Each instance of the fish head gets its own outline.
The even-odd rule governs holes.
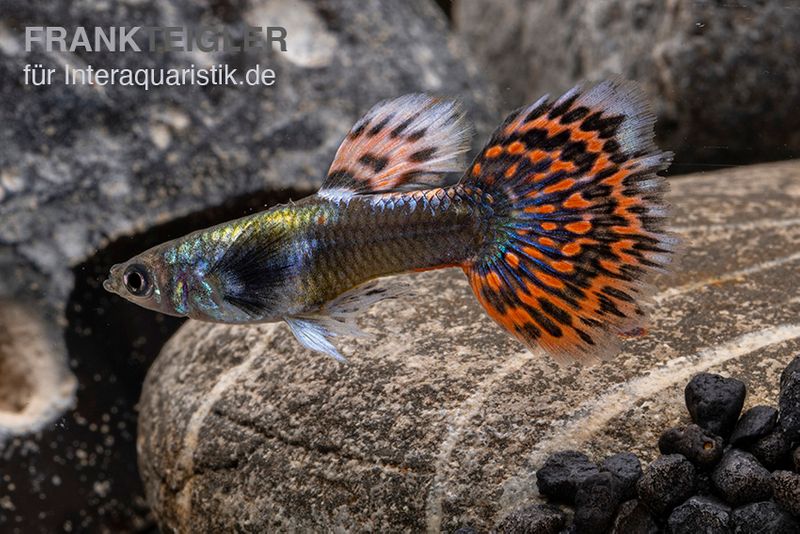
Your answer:
[[[174,316],[187,316],[175,306],[174,297],[174,277],[171,273],[172,269],[165,255],[168,244],[153,248],[122,263],[113,265],[107,278],[103,283],[104,289],[144,308]]]

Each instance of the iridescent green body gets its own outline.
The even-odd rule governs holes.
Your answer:
[[[153,294],[140,298],[125,294],[135,302],[164,313],[208,321],[232,323],[270,322],[315,312],[339,296],[375,278],[412,271],[433,269],[463,264],[478,252],[487,232],[487,207],[462,186],[417,191],[334,197],[313,196],[193,233],[153,248],[129,261],[126,266],[144,265],[155,281]],[[123,266],[115,266],[106,288],[114,292],[123,292],[118,282]]]
[[[460,186],[422,191],[344,197],[337,200],[313,196],[189,235],[164,252],[171,259],[174,255],[178,273],[193,270],[192,274],[212,286],[224,280],[226,274],[213,271],[213,263],[231,247],[235,247],[246,228],[253,232],[252,245],[266,248],[275,246],[274,255],[264,266],[265,270],[275,263],[289,267],[281,270],[273,290],[260,315],[246,315],[203,305],[203,301],[189,303],[189,315],[206,314],[205,319],[228,322],[252,322],[276,320],[284,316],[312,312],[339,295],[373,278],[417,270],[424,270],[460,264],[475,253],[482,240],[482,219],[478,206]],[[190,258],[203,258],[199,263]]]

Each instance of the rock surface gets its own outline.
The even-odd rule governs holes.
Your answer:
[[[784,0],[764,0],[757,2],[665,2],[657,0],[517,0],[498,2],[491,0],[455,0],[453,11],[455,26],[487,74],[504,95],[509,110],[545,93],[558,94],[580,81],[618,74],[641,81],[654,101],[658,118],[657,135],[662,146],[677,153],[671,172],[682,173],[698,164],[747,163],[800,155],[800,116],[796,112],[800,96],[800,11]]]
[[[659,516],[668,515],[670,511],[693,494],[696,487],[695,468],[686,458],[679,454],[672,454],[658,457],[647,467],[637,485],[637,493],[641,502],[647,506],[654,515]]]
[[[730,507],[716,500],[703,497],[692,497],[676,508],[670,515],[668,523],[671,534],[695,534],[699,532],[706,534],[730,534],[729,524],[730,518]]]
[[[557,452],[548,458],[537,472],[537,486],[540,493],[557,502],[573,503],[579,485],[587,478],[599,473],[598,468],[585,454],[577,451],[566,450]]]
[[[414,302],[399,299],[374,308],[361,323],[376,339],[347,341],[343,348],[351,363],[345,366],[301,349],[283,325],[236,327],[189,322],[172,338],[149,372],[140,404],[139,462],[150,502],[162,526],[195,531],[232,529],[235,523],[249,530],[455,530],[463,526],[489,531],[511,512],[537,501],[536,472],[551,453],[568,448],[584,450],[596,462],[619,450],[631,450],[648,463],[657,453],[654,445],[663,429],[688,422],[682,400],[685,383],[700,371],[747,377],[750,405],[776,403],[780,370],[800,351],[800,298],[791,288],[800,287],[800,164],[787,162],[673,179],[671,197],[675,214],[674,229],[686,238],[680,270],[659,282],[648,336],[626,342],[624,352],[608,363],[590,368],[561,368],[542,355],[529,354],[495,327],[475,302],[461,273],[454,271],[414,275],[421,292]]]
[[[738,420],[743,405],[746,397],[746,388],[744,383],[735,378],[727,378],[711,373],[700,373],[692,378],[685,388],[685,402],[692,419],[697,425],[714,434],[727,439]]]
[[[712,479],[714,485],[727,502],[738,505],[765,500],[772,496],[772,485],[770,479],[770,472],[760,464],[752,454],[736,449],[732,449],[727,452],[713,472]]]
[[[608,472],[603,472],[591,475],[580,482],[575,498],[574,526],[578,532],[608,531],[612,525],[618,507],[623,500],[623,489],[620,483],[614,475]]]
[[[777,471],[772,474],[772,479],[775,501],[794,516],[800,517],[800,474],[795,473],[788,471]]]
[[[783,372],[781,378],[780,397],[779,401],[780,419],[781,426],[788,440],[795,443],[800,442],[800,357],[796,357],[791,363]]]
[[[755,406],[743,413],[736,425],[729,441],[733,445],[747,445],[770,433],[774,427],[777,420],[778,411],[771,406],[761,405],[763,406]]]
[[[684,456],[696,465],[703,466],[713,465],[722,457],[724,445],[722,438],[704,430],[695,424],[669,428],[660,436],[658,444],[661,454],[671,454],[676,453]]]
[[[556,534],[562,531],[565,524],[565,517],[563,512],[556,507],[548,505],[533,505],[513,512],[504,518],[493,532],[493,534]]]
[[[764,501],[743,506],[734,510],[731,515],[731,526],[735,534],[770,534],[774,533],[789,534],[800,534],[800,524],[788,513],[775,503],[770,501]]]
[[[765,466],[772,469],[788,464],[788,457],[790,450],[790,444],[781,429],[777,429],[761,438],[747,449]]]
[[[147,365],[179,323],[106,297],[98,282],[108,267],[166,239],[315,191],[320,183],[342,137],[360,115],[379,100],[409,92],[425,91],[462,98],[479,131],[486,134],[493,100],[438,10],[429,0],[389,3],[340,0],[164,1],[119,0],[55,3],[44,0],[0,0],[0,223],[0,301],[26,310],[27,330],[10,321],[0,324],[0,469],[13,492],[1,491],[0,532],[10,525],[22,531],[75,529],[138,530],[150,523],[134,461],[135,405]],[[281,24],[287,28],[287,51],[126,53],[53,53],[24,50],[24,26],[217,26],[238,33],[243,23],[260,26]],[[257,64],[277,71],[275,86],[138,87],[63,84],[63,65],[123,68],[210,66],[214,62],[245,69]],[[56,69],[57,84],[39,87],[23,84],[22,65],[36,63]],[[42,358],[53,363],[50,370],[33,378],[34,385],[5,387],[21,371],[33,369]],[[53,332],[52,339],[29,337],[26,331]],[[76,405],[55,428],[51,423],[71,404]],[[21,405],[31,399],[36,400],[27,411]],[[51,513],[40,516],[43,501]],[[5,333],[16,336],[5,344]],[[29,396],[33,388],[44,396]]]
[[[662,531],[646,507],[637,500],[630,500],[623,503],[619,508],[611,533],[614,534],[628,534],[632,533],[641,534],[660,534]]]
[[[617,479],[623,500],[632,499],[636,496],[636,484],[641,477],[643,473],[640,461],[633,453],[617,453],[605,459],[600,466],[601,471],[609,472]]]

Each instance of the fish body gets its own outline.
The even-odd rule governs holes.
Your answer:
[[[650,276],[667,265],[676,240],[664,231],[663,180],[656,175],[670,160],[652,144],[652,118],[638,89],[626,82],[611,81],[586,89],[576,88],[552,104],[546,98],[509,116],[455,186],[443,187],[443,176],[460,168],[459,158],[466,150],[468,129],[457,104],[415,94],[378,104],[353,127],[340,148],[320,192],[295,203],[282,205],[167,242],[113,268],[103,287],[143,306],[164,313],[208,321],[231,323],[286,321],[300,342],[310,348],[341,358],[331,338],[360,334],[354,319],[375,302],[402,294],[402,287],[380,282],[385,276],[448,267],[463,268],[479,301],[494,320],[529,347],[542,346],[560,361],[589,361],[616,352],[618,336],[641,326],[644,314],[639,304],[647,289]]]

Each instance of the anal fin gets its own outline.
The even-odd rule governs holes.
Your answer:
[[[341,362],[347,362],[330,339],[345,336],[356,337],[371,337],[356,325],[356,318],[366,311],[373,305],[382,300],[390,299],[409,292],[409,286],[395,281],[375,280],[360,285],[346,292],[326,303],[314,312],[285,317],[284,319],[299,342],[309,349],[326,354]]]

